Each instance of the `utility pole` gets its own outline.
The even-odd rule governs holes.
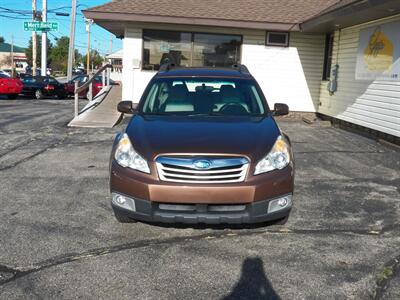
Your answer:
[[[12,69],[11,74],[11,75],[13,78],[15,74],[14,73],[14,46],[13,35],[11,35],[11,71]]]
[[[87,55],[87,74],[91,73],[90,72],[90,54],[91,50],[90,45],[90,27],[93,21],[89,19],[87,19],[86,22],[86,30],[88,34],[88,39],[87,44],[88,42]]]
[[[69,82],[72,78],[72,71],[74,58],[75,50],[74,44],[75,38],[76,15],[76,7],[77,5],[76,0],[72,0],[71,24],[70,29],[69,49],[68,56],[67,78]]]
[[[41,47],[42,45],[41,60],[41,74],[42,76],[46,76],[47,72],[47,35],[46,31],[43,31],[42,34]],[[47,0],[42,0],[42,22],[47,22]]]
[[[36,76],[37,64],[37,35],[35,31],[33,31],[32,34],[32,75],[35,76]],[[32,5],[33,21],[37,20],[36,19],[36,17],[37,9],[36,0],[32,0]]]

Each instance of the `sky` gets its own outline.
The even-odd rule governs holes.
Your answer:
[[[23,26],[23,21],[32,21],[32,15],[15,14],[16,10],[21,11],[32,11],[32,0],[0,0],[0,36],[5,37],[5,42],[10,43],[13,35],[14,45],[22,47],[27,47],[32,33],[24,31]],[[109,0],[77,0],[76,35],[75,46],[81,54],[85,54],[87,50],[87,36],[86,27],[82,10],[109,2]],[[91,48],[98,50],[101,55],[109,54],[110,49],[110,43],[111,33],[98,26],[94,23],[91,27]],[[71,21],[69,16],[58,16],[53,13],[48,13],[47,18],[49,22],[59,22],[59,31],[47,35],[54,45],[56,42],[54,38],[64,36],[69,36],[70,26]],[[47,0],[47,10],[55,9],[59,12],[71,13],[71,0]],[[112,53],[122,48],[122,41],[114,36],[112,36]],[[37,10],[40,11],[42,6],[42,0],[37,0]]]

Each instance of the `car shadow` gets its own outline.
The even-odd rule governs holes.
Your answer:
[[[246,258],[242,265],[241,275],[239,281],[235,285],[232,290],[229,294],[221,298],[221,300],[235,300],[240,299],[245,300],[249,299],[255,300],[260,299],[264,299],[279,300],[281,299],[274,289],[271,283],[268,279],[265,273],[262,259],[258,257],[253,258]]]

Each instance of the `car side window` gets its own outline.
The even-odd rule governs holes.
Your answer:
[[[143,109],[144,112],[155,112],[155,105],[157,94],[158,94],[159,86],[158,84],[154,84],[151,88],[147,96],[145,101],[145,105]]]
[[[27,77],[29,78],[24,78],[23,81],[23,83],[32,83],[36,82],[36,79],[32,77]]]

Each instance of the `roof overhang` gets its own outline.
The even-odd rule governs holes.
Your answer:
[[[300,26],[301,30],[307,32],[330,32],[336,29],[348,27],[378,19],[395,15],[400,14],[400,0],[361,0],[321,15],[304,22]]]
[[[206,18],[192,18],[169,16],[148,15],[125,13],[90,11],[92,10],[84,10],[83,13],[87,19],[93,19],[96,24],[111,32],[117,36],[123,36],[126,25],[133,22],[140,23],[175,24],[186,25],[193,25],[213,27],[246,28],[245,29],[273,30],[280,31],[298,31],[299,27],[298,24],[288,23],[276,23],[249,21],[229,20]]]

